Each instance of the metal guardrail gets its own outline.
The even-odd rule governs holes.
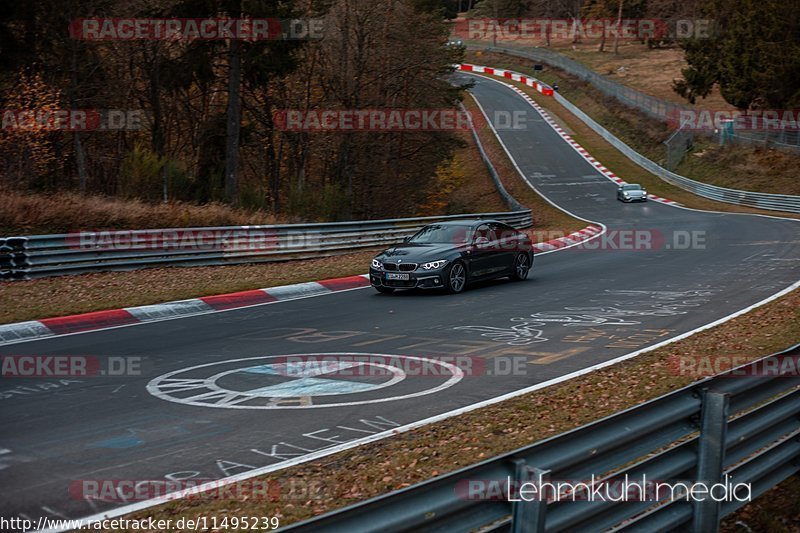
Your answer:
[[[681,529],[702,533],[717,531],[719,520],[747,503],[736,501],[689,501],[685,496],[644,501],[634,498],[624,501],[509,501],[507,492],[493,499],[470,499],[465,497],[470,481],[506,488],[509,477],[513,486],[534,479],[544,481],[589,480],[594,473],[598,480],[621,479],[627,474],[631,480],[641,480],[643,475],[654,481],[680,480],[711,485],[729,476],[730,484],[750,483],[753,499],[800,470],[800,376],[762,377],[754,374],[770,358],[793,358],[795,365],[800,352],[800,345],[699,382],[579,428],[449,474],[284,528],[296,532],[372,531],[386,533],[405,531],[507,531],[532,533],[566,531],[669,531]]]
[[[444,220],[491,219],[505,222],[519,229],[527,228],[533,225],[532,213],[507,192],[485,150],[470,118],[470,128],[482,159],[502,199],[510,207],[511,212],[471,214],[330,223],[189,228],[96,232],[77,232],[73,234],[0,237],[0,280],[17,280],[109,270],[132,270],[140,268],[163,266],[205,266],[280,261],[337,255],[353,251],[394,244],[413,234],[425,224]]]
[[[24,236],[0,238],[0,279],[12,280],[110,270],[125,270],[161,266],[193,266],[235,264],[300,259],[341,254],[356,250],[390,245],[400,242],[426,224],[439,221],[482,218],[500,220],[520,229],[532,226],[531,210],[518,210],[513,212],[470,214],[330,223],[190,228],[97,232],[78,232],[71,234]]]
[[[513,55],[548,64],[591,84],[594,88],[628,106],[639,110],[649,116],[664,122],[676,120],[682,110],[697,110],[697,108],[669,101],[646,94],[633,88],[613,80],[558,52],[541,47],[527,46],[488,46],[477,42],[467,43],[467,48],[493,51]],[[794,128],[780,128],[774,131],[741,131],[725,138],[744,144],[761,145],[796,151],[800,151],[800,133]],[[717,136],[717,134],[707,131],[707,136]]]
[[[699,196],[726,203],[768,210],[800,213],[800,196],[753,192],[721,187],[696,181],[672,172],[640,154],[622,141],[559,93],[555,91],[552,97],[593,130],[635,163],[649,172],[669,183]],[[518,73],[514,74],[532,79],[529,75]],[[505,69],[504,72],[513,72]]]
[[[637,152],[610,132],[565,98],[560,93],[555,93],[554,98],[588,126],[636,164],[667,182],[690,192],[706,198],[727,203],[761,209],[800,213],[800,196],[772,194],[725,188],[696,181],[670,171],[661,166]]]
[[[471,117],[464,105],[460,103],[460,108],[464,113],[468,120],[473,139],[475,142],[481,157],[487,169],[498,192],[503,200],[509,208],[515,211],[524,210],[524,206],[517,201],[505,188],[496,169],[490,159],[484,147],[475,127]]]

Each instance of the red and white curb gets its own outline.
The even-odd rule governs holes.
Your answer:
[[[317,296],[370,286],[368,274],[354,276],[261,289],[257,289],[157,304],[93,312],[75,315],[0,325],[0,345],[10,344],[37,339],[99,330],[211,313],[302,298]],[[533,249],[537,252],[546,252],[567,248],[592,238],[602,232],[602,227],[592,225],[563,237],[535,244]]]
[[[594,167],[600,174],[619,185],[622,185],[627,183],[597,160],[584,148],[567,134],[549,114],[526,93],[517,87],[510,84],[505,84],[525,99],[536,111],[540,113],[546,122],[582,157]],[[495,75],[510,78],[514,81],[520,81],[525,75],[502,69],[494,69],[490,67],[482,67],[474,65],[463,65],[471,67],[468,69],[460,69],[468,71]],[[682,205],[677,202],[658,196],[652,194],[648,194],[648,198],[654,201],[669,205]],[[529,82],[524,84],[533,87]],[[531,82],[531,77],[526,79]],[[538,91],[547,94],[537,88]],[[511,73],[514,75],[505,75]],[[553,95],[551,91],[549,95]],[[496,74],[500,72],[503,74]]]
[[[595,225],[591,225],[579,231],[573,232],[567,236],[532,245],[536,252],[544,252],[556,250],[576,245],[603,233],[603,228]]]
[[[327,294],[370,286],[368,275],[356,275],[356,276],[239,292],[170,302],[159,304],[100,311],[76,315],[0,325],[0,345],[36,339],[157,321],[180,317],[213,313],[227,310]]]
[[[504,77],[524,84],[536,90],[546,96],[553,96],[555,90],[548,85],[536,79],[514,71],[477,65],[467,64],[456,64],[457,70],[469,72],[482,73]]]

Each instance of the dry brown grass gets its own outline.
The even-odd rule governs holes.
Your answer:
[[[739,189],[786,194],[800,194],[800,181],[796,178],[800,157],[790,152],[737,145],[720,146],[698,138],[696,151],[688,155],[676,172],[698,181]],[[560,91],[565,97],[630,146],[650,159],[659,162],[664,158],[663,140],[671,134],[666,126],[628,108],[605,96],[579,80],[555,70],[533,73],[533,61],[503,54],[472,52],[467,54],[466,61],[484,65],[505,68],[529,74],[547,83],[558,83]],[[667,183],[633,163],[582,122],[551,98],[543,96],[531,88],[514,83],[533,98],[581,144],[596,158],[626,181],[641,183],[651,192],[677,201],[685,205],[702,209],[739,212],[757,212],[775,215],[774,211],[754,210],[704,199]],[[781,212],[781,216],[795,216]]]
[[[731,515],[725,518],[721,524],[720,531],[726,533],[762,532],[777,533],[795,533],[800,531],[800,486],[800,474],[796,474]],[[746,528],[736,524],[744,524]]]
[[[211,267],[182,267],[146,269],[128,272],[102,272],[72,276],[51,277],[27,281],[0,282],[0,300],[6,304],[0,307],[0,324],[148,304],[312,281],[361,274],[367,271],[370,259],[376,254],[374,250],[337,256],[289,262]]]
[[[610,79],[639,90],[647,94],[666,100],[687,105],[692,105],[672,90],[673,80],[682,78],[681,70],[688,66],[682,49],[675,47],[656,49],[650,49],[645,45],[635,42],[620,43],[619,54],[614,55],[613,51],[598,52],[596,43],[583,43],[574,46],[562,41],[556,41],[553,49],[578,61]],[[731,110],[735,108],[722,98],[716,86],[708,97],[697,102],[696,107]]]
[[[7,190],[0,197],[0,235],[51,233],[63,233],[84,229],[141,229],[198,226],[211,226],[265,224],[276,223],[275,218],[266,212],[235,209],[223,204],[216,203],[197,205],[182,202],[158,203],[149,203],[134,199],[117,199],[108,197],[83,195],[69,192],[53,194],[24,193]]]
[[[137,229],[289,223],[300,221],[285,216],[277,217],[265,211],[237,209],[221,203],[198,205],[184,202],[154,203],[139,200],[86,195],[70,192],[47,194],[6,190],[0,197],[0,235],[19,235],[65,233],[78,230],[97,229]],[[459,132],[465,142],[465,147],[457,150],[450,164],[462,179],[442,195],[438,187],[431,187],[430,195],[436,199],[427,211],[421,209],[418,215],[450,214],[472,212],[494,212],[507,210],[479,156],[470,132]],[[388,213],[387,218],[396,214]]]
[[[599,41],[588,40],[575,44],[568,40],[553,39],[549,48],[581,63],[603,76],[651,95],[665,100],[691,106],[687,101],[674,92],[672,85],[673,81],[682,78],[681,70],[688,66],[682,49],[677,46],[651,49],[638,42],[620,42],[618,55],[613,53],[613,47],[610,42],[603,53],[598,51]],[[697,102],[696,106],[711,109],[728,110],[735,109],[723,99],[716,86],[708,97]],[[540,39],[523,39],[505,41],[497,40],[497,46],[513,48],[534,46],[545,47],[544,41]],[[491,45],[491,39],[481,41],[468,41],[472,44]]]

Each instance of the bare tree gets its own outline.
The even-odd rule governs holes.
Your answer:
[[[623,9],[624,5],[624,0],[619,0],[616,27],[615,37],[614,44],[614,54],[619,54],[619,44],[622,22]]]

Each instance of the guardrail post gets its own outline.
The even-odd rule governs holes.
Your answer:
[[[703,393],[701,423],[698,450],[698,462],[696,478],[697,482],[703,483],[708,487],[722,480],[728,419],[729,395],[707,390]],[[693,531],[697,533],[716,533],[719,528],[720,503],[707,495],[703,499],[699,499],[694,502],[693,525]]]
[[[512,516],[511,529],[512,533],[543,533],[545,529],[545,522],[547,503],[546,494],[537,493],[537,499],[530,501],[513,501],[512,506]],[[545,470],[529,467],[523,459],[517,459],[513,461],[515,465],[515,480],[517,492],[522,484],[533,480],[537,483],[549,481],[549,470]],[[517,493],[516,500],[522,500]]]

